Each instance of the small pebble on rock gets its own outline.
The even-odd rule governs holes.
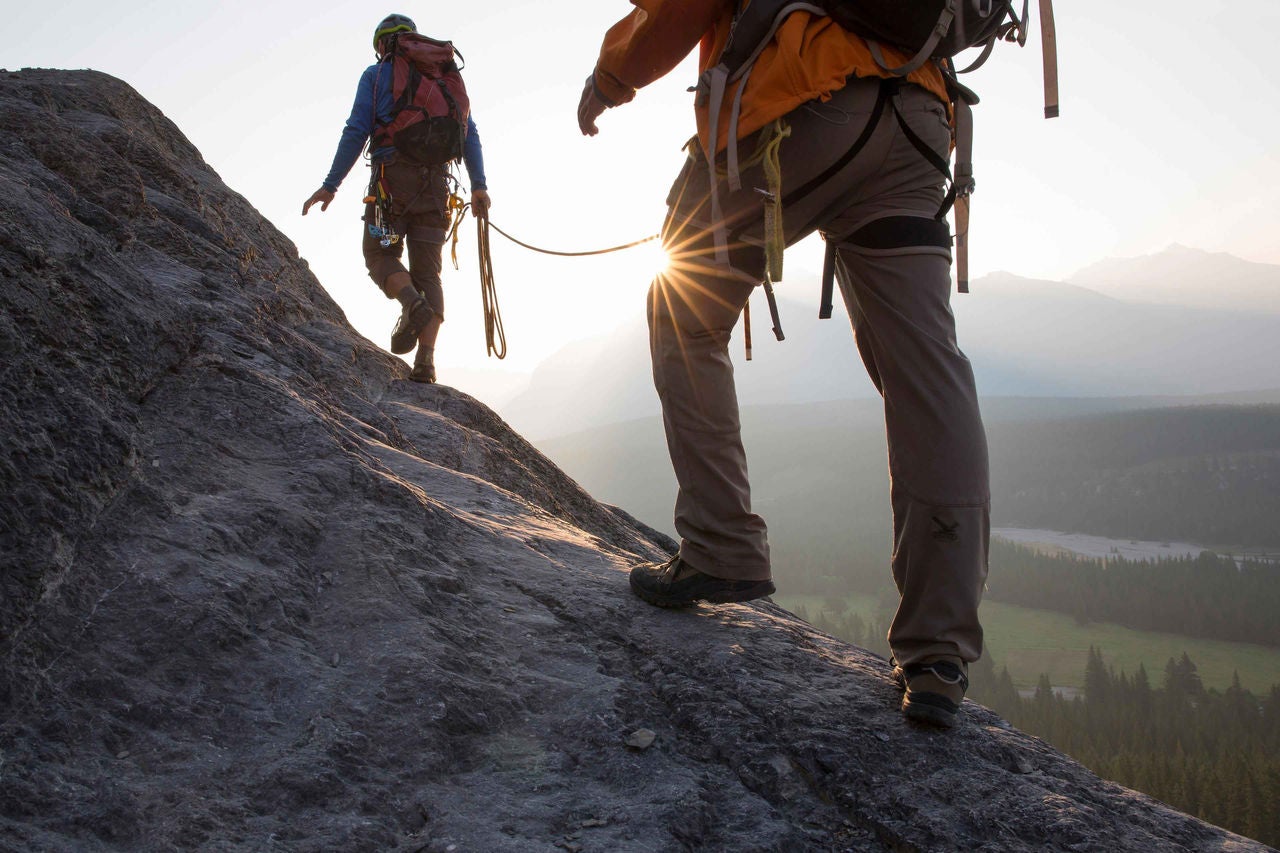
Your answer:
[[[653,731],[642,728],[631,733],[626,742],[627,746],[638,750],[642,750],[646,749],[652,745],[656,739],[656,735]]]

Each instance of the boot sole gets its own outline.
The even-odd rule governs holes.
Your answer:
[[[751,586],[736,590],[728,590],[690,598],[674,598],[656,594],[632,581],[630,585],[632,592],[647,603],[664,608],[675,609],[693,606],[702,601],[713,604],[726,603],[739,603],[763,598],[776,592],[776,588],[772,581],[761,581]]]
[[[909,719],[915,722],[941,728],[949,729],[955,727],[959,715],[958,711],[951,711],[932,704],[921,702],[912,702],[908,696],[904,696],[901,709],[904,715]]]

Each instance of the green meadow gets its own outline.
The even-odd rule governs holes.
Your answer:
[[[988,648],[997,668],[1007,666],[1017,688],[1033,688],[1041,673],[1047,673],[1054,687],[1083,687],[1085,661],[1091,645],[1100,649],[1108,666],[1132,675],[1142,663],[1153,686],[1160,686],[1167,661],[1187,653],[1196,665],[1205,688],[1226,689],[1237,671],[1242,685],[1257,695],[1265,694],[1273,684],[1280,684],[1280,650],[1256,645],[1190,638],[1175,634],[1139,631],[1112,624],[1096,623],[1080,624],[1067,615],[986,601],[980,610]],[[774,601],[791,610],[802,606],[815,623],[825,606],[831,603],[830,596],[775,596]],[[882,612],[876,596],[852,595],[844,599],[850,613],[856,613],[865,620],[878,618],[887,623],[890,614]]]

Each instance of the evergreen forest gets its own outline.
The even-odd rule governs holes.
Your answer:
[[[1174,538],[1218,547],[1226,545],[1280,546],[1280,412],[1278,406],[1197,406],[1180,408],[1136,411],[1066,419],[992,424],[988,430],[992,454],[993,504],[1000,525],[1087,532],[1106,536],[1160,541]]]
[[[1141,630],[1177,633],[1189,636],[1259,644],[1280,647],[1280,563],[1262,560],[1239,560],[1205,551],[1197,556],[1144,561],[1118,558],[1094,559],[1066,553],[1051,554],[996,538],[992,540],[987,598],[1001,602],[1067,614],[1080,622],[1109,622]]]

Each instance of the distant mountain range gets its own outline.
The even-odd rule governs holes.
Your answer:
[[[1280,387],[1280,312],[1268,306],[1280,306],[1280,266],[1249,263],[1238,258],[1175,246],[1154,256],[1102,262],[1063,282],[1033,280],[999,272],[974,281],[971,294],[952,298],[961,345],[973,362],[983,396],[1068,397],[1142,397],[1222,394]],[[501,414],[528,436],[541,439],[659,413],[652,386],[643,318],[638,316],[605,338],[575,343],[543,362],[532,376],[528,389],[500,407]],[[755,359],[744,362],[740,328],[732,345],[742,406],[796,404],[876,396],[858,357],[844,312],[828,323],[816,320],[817,281],[798,276],[779,288],[785,343],[774,342],[761,296],[753,296]]]
[[[1280,266],[1251,262],[1223,253],[1212,253],[1176,244],[1159,253],[1140,257],[1104,260],[1070,276],[1070,282],[1118,299],[1135,302],[1280,315]]]

